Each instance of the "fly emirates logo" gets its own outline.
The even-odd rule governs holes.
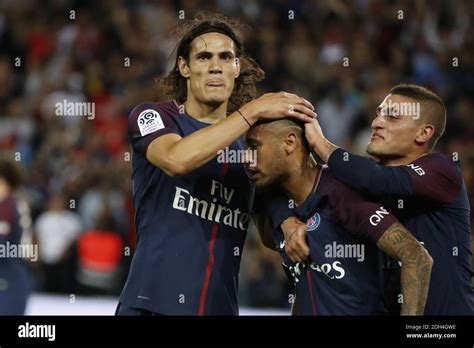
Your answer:
[[[235,190],[227,187],[218,181],[212,180],[210,195],[214,197],[210,200],[212,201],[201,200],[192,196],[188,190],[180,187],[175,187],[175,194],[172,207],[177,210],[183,211],[217,223],[221,223],[243,231],[247,231],[249,222],[249,214],[241,212],[239,208],[233,209],[227,207],[231,202],[234,196]],[[217,203],[218,198],[225,202],[225,206]]]

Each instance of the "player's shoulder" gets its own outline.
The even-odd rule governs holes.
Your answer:
[[[459,162],[453,157],[451,158],[445,155],[438,153],[430,153],[420,157],[411,163],[406,166],[420,176],[428,175],[433,174],[442,174],[446,176],[458,176],[459,172],[459,167],[458,169]]]
[[[322,170],[320,184],[318,185],[326,187],[325,188],[325,189],[331,192],[339,188],[347,188],[349,187],[342,182],[337,179],[331,168],[326,165],[322,167]]]
[[[144,102],[137,105],[133,108],[129,115],[129,119],[137,119],[142,118],[145,120],[149,118],[153,118],[157,116],[162,117],[165,115],[171,117],[179,112],[179,104],[173,100],[174,101],[156,102]]]
[[[321,179],[319,185],[323,194],[328,197],[340,201],[358,196],[360,195],[348,186],[342,182],[337,179],[330,168],[331,167],[324,166],[322,169]]]
[[[419,158],[405,167],[416,184],[418,189],[426,193],[431,197],[436,197],[439,201],[447,203],[451,202],[456,196],[463,185],[463,181],[462,174],[458,166],[459,162],[452,158],[446,156],[438,153],[431,153]]]

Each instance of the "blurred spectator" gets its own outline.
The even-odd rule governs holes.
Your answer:
[[[74,249],[76,241],[83,230],[80,218],[77,214],[67,208],[65,198],[60,195],[53,195],[49,200],[47,210],[39,216],[35,224],[36,237],[39,247],[39,260],[42,264],[44,269],[44,279],[43,290],[50,292],[60,292],[69,293],[74,287],[75,259]]]
[[[114,219],[107,208],[99,212],[95,222],[95,227],[86,231],[80,238],[77,244],[78,252],[78,264],[77,280],[79,284],[79,292],[86,294],[108,294],[119,295],[122,288],[123,270],[121,266],[124,252],[123,241],[119,234],[116,232]]]

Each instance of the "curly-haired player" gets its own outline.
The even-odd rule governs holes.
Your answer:
[[[233,151],[245,150],[241,136],[256,121],[264,119],[278,119],[290,116],[303,121],[310,121],[315,115],[313,106],[303,98],[284,92],[266,94],[255,100],[255,82],[263,78],[264,73],[254,60],[246,56],[237,23],[219,15],[201,14],[184,26],[173,70],[163,79],[165,90],[173,100],[169,102],[144,103],[135,107],[129,117],[129,136],[133,150],[132,175],[137,247],[117,311],[119,315],[149,315],[154,314],[205,315],[209,314],[230,315],[238,314],[237,291],[241,252],[245,241],[253,195],[253,186],[245,174],[243,163],[219,163],[216,158],[218,151],[227,147]]]

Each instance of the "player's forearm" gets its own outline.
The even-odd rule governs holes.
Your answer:
[[[428,293],[432,264],[432,260],[425,250],[426,255],[422,252],[415,253],[414,257],[408,260],[402,261],[401,274],[401,288],[403,299],[401,307],[401,315],[423,315]]]
[[[423,315],[424,309],[428,293],[431,271],[433,260],[426,250],[399,222],[393,224],[386,230],[377,243],[378,247],[390,256],[401,262],[401,278],[402,302],[401,315]]]
[[[331,155],[338,147],[326,139],[318,122],[317,118],[313,118],[310,122],[305,122],[305,135],[309,145],[314,152],[320,159],[326,163]]]
[[[192,171],[200,167],[218,155],[218,151],[223,149],[231,144],[249,129],[249,125],[239,113],[235,112],[226,118],[208,127],[199,130],[179,140],[170,148],[168,156],[172,162],[182,164],[184,174]],[[250,120],[254,121],[250,114],[249,116]]]
[[[335,177],[342,182],[357,191],[367,193],[375,198],[390,196],[409,197],[414,196],[409,174],[399,167],[389,167],[378,164],[377,162],[370,158],[353,154],[343,149],[335,149],[332,152],[327,163]]]

